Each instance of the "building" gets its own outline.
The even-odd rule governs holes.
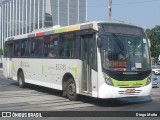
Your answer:
[[[86,22],[87,15],[86,12],[86,0],[3,0],[0,4],[0,48],[3,48],[4,40],[7,37],[29,33],[36,29],[38,29],[52,26],[57,25],[64,26],[81,23]]]

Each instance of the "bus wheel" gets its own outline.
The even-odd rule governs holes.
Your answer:
[[[18,84],[20,88],[24,88],[25,86],[25,84],[24,75],[22,71],[20,73],[19,71],[18,78]]]
[[[69,100],[73,101],[77,100],[77,96],[76,89],[75,80],[74,82],[73,78],[69,78],[67,82],[67,96],[69,99]]]

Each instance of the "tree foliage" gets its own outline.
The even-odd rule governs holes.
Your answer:
[[[151,56],[155,58],[157,60],[160,54],[160,34],[159,34],[154,31],[160,30],[160,25],[155,26],[154,28],[150,29],[146,29],[146,33],[148,38],[150,39],[151,45],[151,50],[150,48],[151,52]]]
[[[3,49],[0,48],[0,56],[3,55]]]

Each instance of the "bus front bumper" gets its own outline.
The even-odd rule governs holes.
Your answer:
[[[103,99],[108,98],[116,98],[131,97],[146,96],[150,95],[151,89],[152,89],[152,85],[150,82],[150,84],[143,87],[133,88],[120,88],[112,86],[110,86],[105,83],[104,83],[100,85],[99,88],[98,97],[101,98],[105,98]]]

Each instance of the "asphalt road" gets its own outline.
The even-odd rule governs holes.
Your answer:
[[[84,116],[91,111],[93,111],[90,116],[95,116],[92,114],[98,115],[98,112],[96,114],[96,111],[104,111],[103,112],[105,116],[105,112],[113,112],[112,116],[115,113],[115,117],[108,117],[107,118],[102,116],[100,117],[86,117],[88,118],[80,117],[70,117],[72,118],[65,117],[65,119],[71,120],[71,119],[75,120],[86,119],[95,120],[100,119],[105,120],[109,119],[110,120],[135,120],[133,119],[140,120],[144,119],[147,120],[157,120],[160,118],[154,117],[145,118],[141,117],[116,117],[118,113],[113,111],[125,111],[123,112],[132,111],[130,112],[137,111],[159,111],[160,113],[160,88],[153,88],[152,91],[151,96],[146,97],[134,98],[112,99],[108,99],[102,100],[84,96],[80,96],[80,97],[79,101],[70,101],[62,96],[62,92],[60,91],[33,85],[27,85],[26,89],[19,88],[16,82],[16,81],[6,79],[0,74],[0,111],[50,111],[54,112],[55,111],[64,111],[59,115],[63,115],[55,118],[40,118],[43,119],[48,119],[46,120],[53,119],[51,120],[63,119],[64,115],[69,114],[76,114],[75,110],[76,112],[80,111],[82,112]],[[69,111],[69,113],[65,113],[65,111]],[[14,118],[15,120],[18,118]]]

